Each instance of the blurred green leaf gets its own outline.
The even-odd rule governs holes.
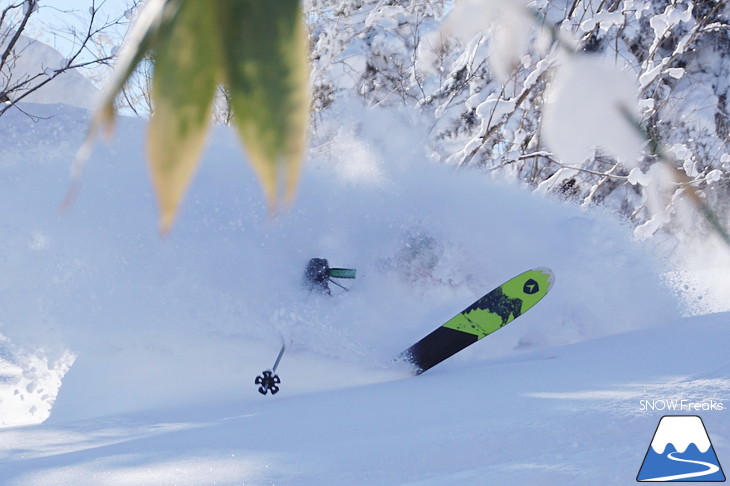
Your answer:
[[[292,198],[298,177],[300,164],[306,141],[308,98],[307,38],[299,0],[262,1],[258,0],[218,0],[221,10],[221,33],[223,38],[225,83],[229,87],[235,125],[271,204],[275,205],[280,197],[279,184],[283,182],[286,199]]]
[[[149,126],[148,139],[148,152],[150,171],[160,207],[162,231],[167,231],[171,226],[178,208],[197,166],[209,127],[213,102],[219,78],[220,60],[220,47],[215,12],[206,2],[192,1],[177,1],[174,11],[169,11],[170,18],[162,23],[155,45],[154,60],[155,66],[152,87],[152,98],[154,110]]]
[[[289,199],[293,196],[305,147],[308,116],[308,42],[299,0],[148,0],[121,58],[115,75],[92,122],[89,136],[76,159],[87,157],[90,150],[90,141],[102,125],[112,125],[115,113],[114,102],[137,65],[148,55],[154,64],[152,89],[153,111],[148,134],[148,155],[151,174],[160,205],[162,231],[169,231],[185,192],[195,172],[211,119],[211,113],[217,86],[223,84],[230,96],[235,126],[271,206],[275,206],[283,196]]]
[[[115,104],[116,97],[120,93],[138,65],[154,47],[160,27],[164,18],[170,16],[162,14],[167,9],[171,10],[177,8],[178,0],[171,1],[163,0],[148,0],[145,9],[136,24],[122,50],[111,80],[103,93],[99,108],[95,114],[90,131],[94,133],[105,124],[111,129],[116,115]]]

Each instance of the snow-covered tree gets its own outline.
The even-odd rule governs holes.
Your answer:
[[[533,2],[482,0],[443,1],[403,0],[362,0],[355,2],[313,0],[308,4],[312,46],[315,123],[335,114],[356,96],[368,107],[398,106],[426,125],[433,158],[456,166],[476,168],[496,177],[513,179],[584,204],[600,204],[616,210],[639,227],[638,234],[648,236],[660,229],[674,231],[681,222],[683,192],[706,205],[715,214],[725,214],[730,166],[728,84],[730,65],[730,6],[717,0],[538,0]],[[330,135],[315,125],[315,139],[324,143]],[[705,225],[703,218],[689,218],[691,230]],[[671,177],[661,177],[668,164],[676,169]],[[663,170],[653,164],[663,159]],[[636,152],[647,138],[643,152]]]

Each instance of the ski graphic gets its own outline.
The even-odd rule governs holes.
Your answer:
[[[483,338],[503,327],[527,311],[543,298],[553,286],[555,278],[553,272],[546,268],[536,268],[523,273],[506,282],[485,295],[451,319],[400,354],[398,358],[411,362],[416,367],[416,374],[420,374]]]

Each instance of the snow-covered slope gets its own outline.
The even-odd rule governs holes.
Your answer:
[[[9,425],[48,420],[42,425],[0,430],[0,475],[7,484],[470,484],[628,484],[633,481],[661,412],[642,411],[642,399],[727,400],[729,370],[725,351],[727,314],[681,321],[672,293],[659,279],[660,265],[630,239],[630,232],[609,215],[538,197],[523,189],[488,182],[479,175],[428,164],[418,149],[418,133],[392,114],[364,113],[357,136],[345,134],[308,162],[294,207],[270,216],[234,137],[225,129],[216,130],[174,232],[166,238],[158,237],[154,201],[144,166],[142,121],[122,120],[116,142],[96,148],[76,204],[60,216],[57,208],[68,187],[68,167],[86,126],[87,112],[57,106],[41,108],[54,118],[39,125],[17,113],[0,119],[7,142],[0,147],[0,201],[7,210],[0,218],[5,231],[0,262],[0,330],[4,360],[14,367],[0,383],[2,421]],[[553,268],[558,280],[549,297],[511,325],[416,379],[391,358],[497,284],[536,265]],[[327,257],[332,265],[358,268],[358,279],[331,298],[310,295],[299,286],[305,263],[311,256]],[[252,379],[273,362],[282,337],[290,344],[280,368],[282,391],[274,397],[258,395]],[[721,458],[729,430],[723,411],[702,415]],[[44,359],[45,367],[23,365],[23,353]],[[31,398],[45,406],[25,408]]]
[[[727,405],[730,391],[726,348],[729,314],[668,323],[660,329],[643,330],[572,345],[535,350],[433,370],[421,376],[323,392],[292,395],[288,390],[305,358],[299,354],[288,355],[280,370],[285,386],[276,397],[256,397],[250,383],[241,384],[239,399],[215,406],[148,411],[105,418],[6,430],[0,433],[0,470],[7,485],[15,485],[283,484],[302,485],[379,484],[457,485],[472,484],[577,485],[633,485],[659,418],[665,413],[699,413],[694,411],[643,411],[642,400],[688,400],[687,404],[715,399]],[[700,411],[722,463],[730,446],[730,425],[725,411]],[[338,368],[327,372],[332,375],[349,372]]]

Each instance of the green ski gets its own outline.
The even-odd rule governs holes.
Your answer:
[[[530,309],[548,293],[554,282],[554,274],[548,268],[537,268],[520,274],[488,293],[438,328],[400,354],[399,358],[413,363],[416,369],[416,374],[420,374],[509,323]]]
[[[351,279],[356,279],[356,269],[338,268],[329,268],[327,272],[329,276],[334,278]]]

